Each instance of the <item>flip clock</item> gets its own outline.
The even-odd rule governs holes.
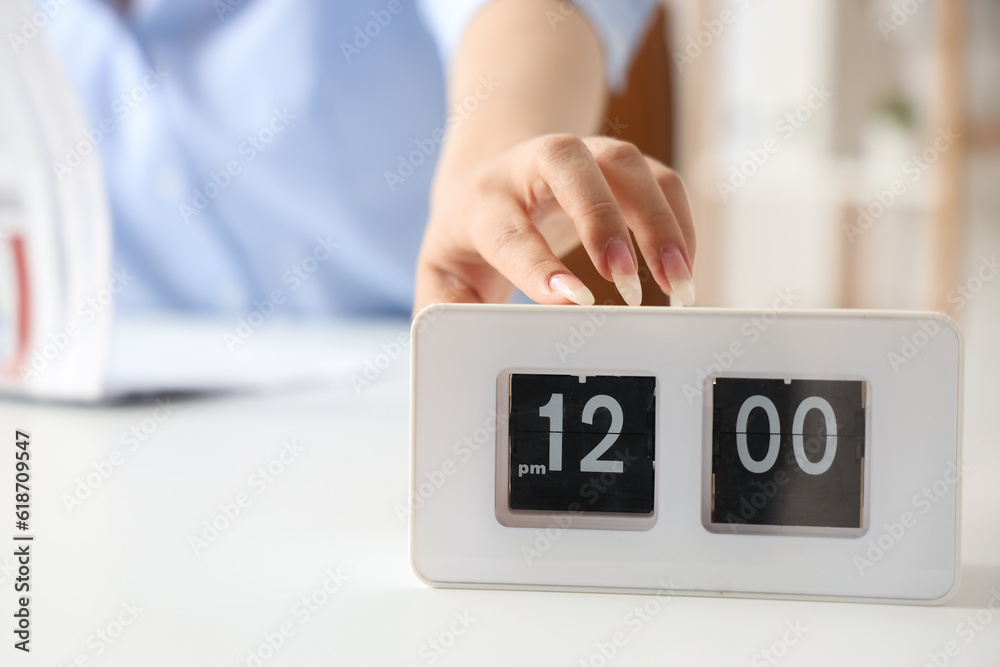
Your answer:
[[[865,311],[801,311],[604,307],[436,305],[414,319],[412,337],[410,550],[413,570],[430,585],[452,587],[675,593],[702,595],[932,603],[943,601],[958,584],[962,343],[954,322],[937,313]]]

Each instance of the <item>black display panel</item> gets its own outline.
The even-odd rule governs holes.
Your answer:
[[[508,497],[510,510],[575,511],[609,513],[652,514],[654,506],[656,379],[649,376],[627,376],[540,374],[511,373],[509,389],[509,472]]]
[[[826,527],[859,529],[863,527],[866,412],[866,382],[859,380],[795,380],[717,377],[713,384],[711,507],[711,523],[787,527]]]

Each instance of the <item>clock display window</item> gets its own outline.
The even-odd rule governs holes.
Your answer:
[[[735,531],[742,526],[777,527],[807,527],[861,530],[864,526],[867,390],[864,380],[772,379],[715,377],[712,385],[710,503],[710,523],[727,525]]]
[[[509,377],[509,405],[507,493],[509,510],[522,511],[606,513],[648,515],[654,512],[656,379],[650,376],[632,376],[511,373]]]

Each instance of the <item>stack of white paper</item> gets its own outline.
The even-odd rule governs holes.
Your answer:
[[[0,34],[8,36],[9,48],[0,49],[0,192],[0,390],[9,393],[73,399],[92,399],[101,395],[113,313],[107,292],[110,276],[111,228],[99,158],[94,154],[68,170],[56,168],[73,146],[86,141],[87,124],[68,80],[35,15],[40,13],[34,3],[8,0],[0,4]]]

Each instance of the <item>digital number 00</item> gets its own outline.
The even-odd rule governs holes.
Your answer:
[[[797,408],[793,418],[793,430],[792,437],[794,456],[800,468],[806,473],[812,475],[822,474],[830,468],[836,455],[837,443],[837,425],[833,408],[827,400],[817,396],[811,396],[804,399]],[[780,428],[778,412],[773,402],[765,396],[759,394],[747,398],[741,406],[737,418],[737,450],[741,462],[748,471],[759,474],[769,471],[777,458],[780,438]],[[806,415],[811,409],[819,409],[823,414],[827,433],[825,451],[820,461],[814,463],[806,456],[802,431]],[[760,461],[751,458],[748,447],[746,429],[750,413],[757,408],[763,409],[767,415],[770,435],[767,452]]]

